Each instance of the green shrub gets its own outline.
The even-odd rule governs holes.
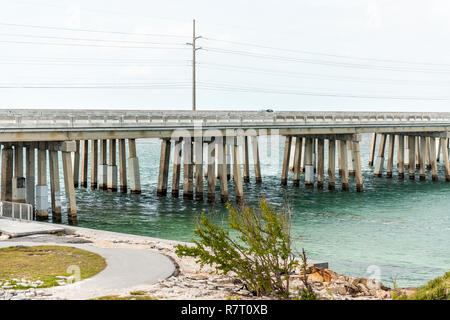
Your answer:
[[[407,298],[414,300],[450,300],[450,270],[441,277],[436,278],[430,281],[424,286]]]
[[[256,296],[270,295],[279,298],[288,298],[290,276],[299,264],[292,253],[291,242],[291,213],[289,209],[285,212],[281,209],[279,213],[263,199],[257,211],[250,207],[240,208],[234,208],[227,204],[229,215],[227,223],[228,229],[215,225],[202,213],[201,218],[197,223],[194,233],[197,238],[192,240],[196,246],[182,245],[176,246],[176,255],[195,257],[202,267],[206,265],[213,266],[218,274],[227,274],[232,273],[243,282],[246,288]],[[236,237],[230,236],[230,229],[237,233]]]

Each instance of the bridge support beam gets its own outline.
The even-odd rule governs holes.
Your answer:
[[[415,159],[416,169],[420,169],[420,151],[419,136],[415,136]]]
[[[128,166],[130,177],[130,193],[133,194],[141,194],[140,170],[139,167],[139,160],[137,156],[136,145],[136,140],[134,139],[129,139],[128,141],[129,151]],[[179,175],[178,177],[178,187],[179,185]]]
[[[104,140],[100,140],[100,149],[99,162],[100,162],[98,170],[98,179],[99,189],[102,190],[107,190],[107,167],[108,169],[107,162],[107,140],[102,139]]]
[[[387,178],[392,178],[393,166],[394,159],[395,141],[395,135],[393,134],[389,134],[389,141],[388,156],[387,167],[386,172]]]
[[[398,178],[400,179],[404,179],[404,169],[405,171],[404,164],[404,159],[405,151],[404,153],[405,142],[405,138],[403,135],[399,135],[398,138],[398,147],[397,156]]]
[[[227,180],[231,180],[231,172],[232,154],[232,144],[227,143],[226,146],[226,157],[227,175]]]
[[[235,194],[236,200],[238,203],[242,203],[243,199],[243,189],[242,176],[240,159],[239,150],[239,143],[238,145],[237,137],[234,138],[233,149],[233,178],[235,186]],[[290,145],[289,148],[290,150]]]
[[[294,172],[293,185],[297,187],[300,185],[300,171],[302,152],[302,137],[298,136],[295,139],[294,164],[293,162],[294,170]]]
[[[353,176],[355,175],[354,152],[353,148],[353,144],[350,142],[351,143],[347,143],[347,148],[348,164],[349,176]]]
[[[446,181],[450,181],[450,168],[448,150],[448,138],[442,138],[440,139],[442,151],[442,157],[444,165],[446,178]]]
[[[38,180],[36,188],[36,218],[39,220],[43,220],[48,219],[48,209],[49,205],[48,200],[47,171],[46,173],[47,164],[46,153],[45,142],[39,143],[38,156]]]
[[[318,137],[317,142],[317,185],[318,189],[323,189],[324,181],[324,139]]]
[[[336,152],[336,140],[332,139],[329,139],[328,142],[328,189],[330,190],[334,190],[335,188],[335,180]]]
[[[117,183],[118,179],[117,175],[116,152],[116,139],[110,139],[109,144],[109,162],[107,174],[107,187],[108,191],[113,192],[117,192]]]
[[[120,192],[123,193],[127,193],[127,168],[126,163],[127,165],[126,156],[126,146],[125,139],[120,139],[118,140],[119,146],[119,161],[120,181]]]
[[[431,170],[431,160],[430,143],[430,137],[425,137],[426,151],[426,168],[429,170]]]
[[[305,156],[305,186],[309,187],[313,187],[314,185],[314,177],[313,156],[313,138],[306,137]]]
[[[2,201],[12,201],[12,189],[13,167],[13,150],[11,146],[4,146],[2,153],[2,166],[1,189],[1,197]]]
[[[35,175],[35,149],[33,146],[29,146],[27,147],[26,148],[26,202],[32,205],[34,209],[35,207],[35,184],[36,180]]]
[[[98,140],[91,140],[91,189],[95,190],[98,186],[98,171],[99,167],[98,162]]]
[[[342,179],[341,177],[342,189],[344,191],[348,191],[349,189],[349,181],[348,166],[348,162],[347,164],[348,157],[347,153],[348,151],[347,144],[352,142],[344,140],[340,140],[341,162],[342,160]]]
[[[49,159],[50,179],[51,197],[52,219],[53,222],[59,223],[62,221],[61,216],[61,201],[59,172],[58,151],[49,150]]]
[[[260,166],[259,148],[258,141],[258,136],[253,136],[251,137],[252,141],[252,149],[254,166],[255,176],[255,182],[258,183],[262,183],[261,169]]]
[[[68,209],[68,217],[69,223],[75,224],[77,217],[77,212],[75,192],[73,179],[72,162],[71,152],[62,152],[62,158],[64,178],[65,188],[65,192],[67,200],[69,206]]]
[[[409,160],[410,140],[408,135],[406,135],[405,137],[404,135],[405,141],[404,158],[404,165],[405,169],[409,169]]]
[[[384,158],[386,142],[386,136],[385,134],[381,134],[380,137],[380,141],[379,150],[375,165],[374,176],[377,177],[381,177],[384,165]]]
[[[419,160],[420,176],[420,180],[423,181],[426,179],[426,152],[427,148],[426,143],[426,137],[422,136],[420,136],[419,139],[420,139],[419,144]]]
[[[215,169],[216,165],[216,142],[214,138],[210,138],[212,139],[207,143],[207,185],[207,201],[211,203],[215,202],[216,175]],[[219,172],[218,176],[220,176],[221,186],[224,180],[227,185],[226,175],[226,171],[221,173],[221,169],[226,167],[219,162]],[[223,145],[218,144],[217,147],[223,149]]]
[[[416,170],[415,161],[416,156],[415,147],[415,137],[413,136],[408,136],[409,144],[409,177],[411,180],[415,179],[415,168]]]
[[[342,176],[342,157],[341,148],[341,144],[338,139],[337,146],[338,162],[338,170],[339,176],[343,177]]]
[[[248,147],[249,142],[248,141],[249,137],[245,136],[243,136],[244,143],[243,144],[243,181],[246,183],[250,182],[249,157],[249,145]]]
[[[300,171],[303,172],[305,171],[305,153],[306,143],[306,139],[304,136],[302,139],[302,145],[301,156]]]
[[[227,172],[226,163],[226,139],[222,137],[216,137],[218,150],[217,149],[218,157],[218,167],[220,180],[220,184],[221,202],[224,203],[228,202],[229,198],[228,182],[226,178],[226,170]]]
[[[12,183],[12,201],[19,203],[26,203],[26,182],[23,173],[23,147],[15,145],[14,148],[14,175]]]
[[[287,180],[289,172],[289,167],[291,151],[292,140],[292,136],[286,136],[285,139],[284,154],[282,167],[281,180],[281,185],[287,185]]]
[[[190,137],[184,139],[184,143],[183,166],[183,198],[193,200],[193,157],[192,138]]]
[[[203,180],[203,138],[201,137],[195,137],[194,140],[194,146],[195,176],[195,200],[199,201],[203,200],[203,191],[204,187]],[[213,170],[214,175],[215,177],[215,170]]]
[[[170,139],[161,139],[161,145],[160,160],[158,180],[157,191],[157,196],[166,196],[167,194],[168,177],[170,158],[170,153],[171,143]]]
[[[362,165],[361,167],[361,165],[360,146],[359,141],[349,141],[346,143],[351,143],[353,146],[352,150],[353,149],[355,165],[355,170],[356,190],[358,192],[362,192],[363,190]],[[394,137],[395,136],[391,137],[394,138]]]
[[[173,160],[172,181],[172,197],[174,198],[178,198],[179,196],[180,177],[181,173],[181,168],[182,146],[182,139],[180,138],[175,138],[174,141],[174,151]]]
[[[85,188],[87,188],[87,177],[88,173],[89,145],[89,140],[82,140],[81,143],[81,172],[80,183],[80,187]]]
[[[76,151],[74,152],[73,169],[73,178],[74,186],[75,188],[79,187],[80,166],[80,141],[78,140],[76,140]]]
[[[438,181],[438,175],[437,160],[436,155],[437,157],[436,150],[436,138],[432,137],[430,137],[430,159],[432,171],[432,180],[434,181]]]
[[[375,133],[372,134],[372,135],[370,147],[369,162],[369,166],[373,166],[374,162],[374,159],[376,147],[377,134]]]

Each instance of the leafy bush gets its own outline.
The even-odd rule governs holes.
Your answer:
[[[424,286],[407,298],[414,300],[450,300],[450,270],[441,277],[436,278],[430,281]]]
[[[270,295],[279,298],[288,298],[290,276],[299,264],[292,253],[291,242],[291,214],[290,210],[278,212],[263,199],[257,211],[250,207],[240,208],[234,208],[227,204],[229,215],[227,223],[229,230],[213,224],[202,212],[201,218],[197,223],[194,233],[198,239],[193,239],[195,246],[183,245],[176,246],[176,255],[181,256],[195,257],[202,267],[206,265],[213,266],[218,274],[225,274],[234,273],[244,284],[246,288],[256,296]],[[230,236],[230,229],[238,233],[236,237]]]

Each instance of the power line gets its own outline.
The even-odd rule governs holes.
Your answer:
[[[65,27],[45,26],[39,25],[17,24],[0,22],[0,25],[15,27],[34,28],[40,29],[59,30],[67,31],[84,32],[96,33],[115,34],[129,35],[144,36],[166,37],[181,38],[186,38],[188,37],[183,35],[161,34],[146,33],[128,32],[116,31],[96,30],[92,29],[70,28]]]

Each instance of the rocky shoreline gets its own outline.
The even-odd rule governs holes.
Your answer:
[[[222,276],[215,274],[214,270],[207,266],[201,269],[194,259],[187,257],[179,258],[175,253],[174,245],[181,243],[175,241],[137,236],[82,228],[70,228],[68,234],[58,238],[67,243],[85,241],[94,246],[105,248],[129,248],[145,250],[154,250],[171,258],[176,266],[176,270],[172,276],[153,285],[143,285],[131,288],[126,288],[114,294],[120,296],[127,296],[134,290],[138,290],[146,295],[159,299],[179,299],[198,300],[209,299],[213,300],[234,299],[270,299],[270,297],[261,298],[253,296],[251,292],[247,291],[239,280],[229,276]],[[392,299],[392,289],[384,286],[381,282],[372,279],[351,277],[339,274],[331,270],[315,268],[311,265],[307,269],[307,276],[312,288],[320,299],[333,300],[375,300]],[[5,299],[65,299],[64,295],[57,297],[49,294],[47,289],[10,290],[0,289],[0,300]],[[300,268],[292,277],[290,286],[293,299],[298,293],[304,286],[301,280]],[[396,289],[402,293],[409,293],[409,289]],[[111,294],[105,291],[105,295]]]

